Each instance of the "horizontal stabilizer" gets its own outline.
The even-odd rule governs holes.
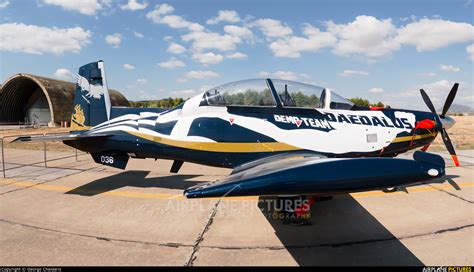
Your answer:
[[[333,158],[307,157],[295,158],[290,160],[272,161],[254,166],[230,175],[224,180],[206,183],[191,187],[184,191],[184,195],[189,198],[219,197],[228,196],[257,196],[332,194],[382,189],[394,187],[426,181],[443,176],[445,172],[444,162],[440,156],[433,154],[423,154],[415,153],[414,160],[395,158]]]
[[[14,139],[12,142],[41,142],[62,141],[66,141],[83,139],[90,138],[100,138],[112,136],[109,134],[64,134],[63,135],[59,135],[37,136],[22,136]]]

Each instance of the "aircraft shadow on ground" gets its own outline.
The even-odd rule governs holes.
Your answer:
[[[274,210],[268,208],[265,202],[258,202],[262,213],[273,228],[277,237],[299,265],[415,265],[420,266],[424,264],[368,211],[351,196],[347,194],[335,196],[331,201],[315,203],[312,208],[310,221],[312,225],[302,226],[294,226],[285,224],[279,219],[272,217]],[[146,178],[150,171],[127,171],[115,175],[99,179],[71,190],[65,193],[87,196],[92,196],[125,187],[184,189],[194,185],[200,181],[188,181],[201,175],[175,175]],[[424,184],[437,184],[446,182],[452,185],[456,190],[460,189],[453,179],[459,176],[453,175],[448,175]],[[260,200],[273,199],[266,197],[261,197]],[[388,208],[387,213],[391,213]]]
[[[443,183],[447,183],[451,185],[455,190],[461,190],[461,189],[458,184],[454,181],[455,178],[459,178],[461,176],[457,175],[445,175],[445,176],[435,179],[432,180],[428,182],[422,183],[425,184],[434,184],[438,183],[439,184]]]
[[[349,194],[343,194],[335,197],[329,201],[315,203],[312,208],[310,221],[311,225],[297,226],[286,224],[271,215],[275,210],[268,210],[269,205],[258,202],[263,214],[274,229],[275,234],[297,263],[302,266],[313,265],[409,265],[423,266],[422,262],[387,229]]]
[[[285,224],[280,219],[273,217],[274,212],[266,202],[259,202],[259,206],[263,214],[274,229],[277,237],[299,265],[395,265],[399,266],[410,265],[423,266],[423,263],[386,228],[349,194],[336,195],[333,200],[322,202],[316,202],[312,207],[310,225],[296,226]],[[429,182],[407,186],[412,187],[422,185],[449,183],[456,191],[461,189],[454,180],[458,175],[447,175]],[[275,199],[262,197],[259,200]],[[407,224],[407,228],[412,227]]]
[[[389,193],[398,191],[402,191],[408,193],[408,192],[407,188],[433,184],[440,184],[447,183],[451,185],[455,190],[461,190],[460,186],[454,181],[455,178],[459,178],[461,176],[457,175],[445,175],[445,176],[428,181],[409,185],[401,186],[394,188],[384,190],[384,192]]]
[[[202,175],[175,175],[156,177],[146,177],[151,172],[147,171],[126,171],[118,174],[98,179],[67,192],[64,194],[73,194],[87,196],[92,196],[111,191],[125,187],[151,188],[184,189],[197,184],[199,181],[190,181],[188,180]]]

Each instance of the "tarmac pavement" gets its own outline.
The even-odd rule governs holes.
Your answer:
[[[13,266],[100,265],[364,265],[474,265],[474,189],[474,150],[458,150],[461,167],[453,167],[447,153],[440,152],[447,160],[447,175],[431,183],[408,187],[392,193],[377,191],[340,195],[329,201],[317,203],[313,206],[310,219],[311,225],[298,227],[284,224],[268,208],[268,198],[249,197],[224,199],[184,199],[182,190],[197,183],[220,179],[228,174],[230,170],[185,163],[179,174],[170,174],[171,161],[132,159],[124,172],[97,164],[86,154],[79,154],[77,161],[74,153],[62,152],[48,152],[48,158],[57,160],[48,162],[48,169],[41,163],[42,151],[7,149],[5,155],[6,178],[0,178],[0,264]]]

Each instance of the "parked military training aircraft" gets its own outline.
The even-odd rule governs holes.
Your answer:
[[[421,95],[431,112],[426,112],[387,108],[357,106],[330,90],[306,84],[283,80],[267,79],[244,80],[223,85],[197,95],[173,109],[111,107],[103,60],[82,66],[79,70],[71,124],[72,130],[68,135],[35,137],[21,137],[16,140],[27,141],[36,140],[40,141],[61,140],[66,144],[91,154],[96,163],[124,169],[130,158],[157,158],[174,160],[171,172],[178,172],[184,161],[212,166],[232,168],[232,173],[223,180],[202,184],[186,189],[183,194],[189,198],[225,196],[330,194],[389,188],[433,179],[445,175],[445,163],[440,156],[424,152],[439,132],[455,163],[459,165],[455,151],[446,131],[455,121],[446,114],[457,92],[458,84],[454,85],[445,103],[442,113],[438,115],[427,94],[421,89]],[[392,158],[403,152],[419,148],[423,149],[414,153],[414,160]]]

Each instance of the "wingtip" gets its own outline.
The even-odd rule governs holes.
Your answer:
[[[31,141],[31,136],[22,136],[20,137],[15,138],[13,141],[9,142],[11,143],[20,142]]]

